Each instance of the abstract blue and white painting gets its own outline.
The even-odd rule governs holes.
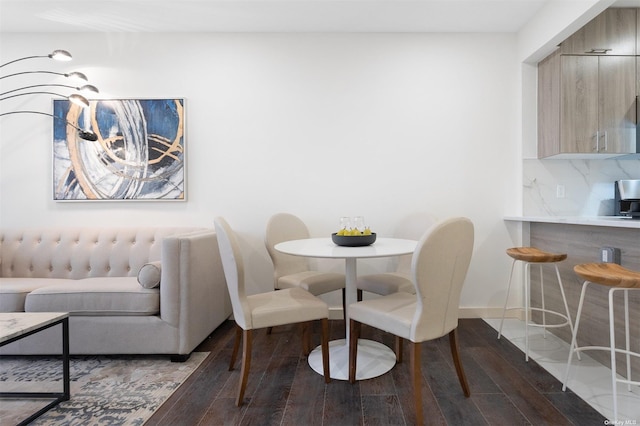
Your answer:
[[[184,99],[127,99],[123,100],[91,100],[89,108],[79,107],[67,100],[53,100],[53,144],[54,200],[185,200]],[[88,141],[79,137],[78,128],[96,133],[97,141]]]

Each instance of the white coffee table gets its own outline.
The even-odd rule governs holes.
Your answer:
[[[19,313],[0,313],[0,347],[62,323],[62,333],[63,351],[62,355],[63,371],[63,392],[0,392],[0,398],[22,398],[26,399],[39,398],[54,398],[54,400],[26,419],[22,421],[19,425],[27,425],[48,410],[59,403],[70,399],[70,379],[69,356],[69,332],[68,313],[49,313],[45,312],[31,313],[17,312]]]
[[[346,338],[330,341],[330,362],[331,378],[343,380],[348,380],[349,342],[349,323],[348,308],[350,304],[357,302],[357,259],[396,256],[414,253],[418,241],[412,240],[389,238],[377,238],[376,242],[370,246],[356,247],[346,247],[338,246],[329,238],[311,238],[283,242],[275,245],[275,249],[283,253],[297,256],[321,258],[345,259],[346,287],[345,295],[346,299],[345,306]],[[395,365],[396,359],[394,352],[382,343],[364,339],[358,339],[358,353],[356,379],[360,380],[376,377],[387,372]],[[323,374],[321,351],[319,347],[311,352],[308,358],[309,365],[319,374]]]

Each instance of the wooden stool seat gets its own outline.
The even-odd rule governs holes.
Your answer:
[[[550,263],[562,261],[567,258],[567,254],[563,253],[557,253],[547,252],[534,247],[514,247],[506,250],[507,255],[517,260],[535,263]]]
[[[574,272],[582,278],[591,282],[607,286],[625,288],[640,288],[640,272],[632,271],[614,263],[587,263],[574,266]]]

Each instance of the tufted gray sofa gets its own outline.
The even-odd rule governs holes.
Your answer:
[[[70,312],[70,354],[167,354],[177,361],[186,359],[196,346],[232,314],[214,229],[198,228],[84,228],[8,229],[0,230],[0,312]],[[1,354],[57,354],[61,352],[60,330],[56,327],[20,340],[2,348]],[[159,286],[152,288],[140,284],[140,272],[143,267],[156,267]]]

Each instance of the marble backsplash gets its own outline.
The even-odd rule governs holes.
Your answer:
[[[614,181],[622,179],[640,179],[640,158],[627,157],[619,159],[589,160],[544,160],[528,159],[523,161],[523,215],[528,216],[606,216],[614,214]]]

